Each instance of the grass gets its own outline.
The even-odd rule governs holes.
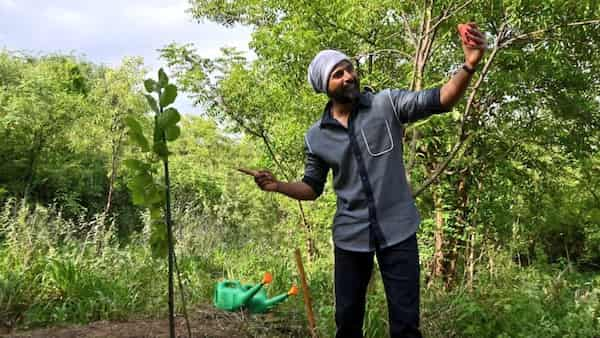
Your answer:
[[[153,259],[144,232],[120,245],[109,222],[96,220],[75,222],[64,220],[56,209],[37,206],[35,210],[9,202],[0,215],[0,325],[26,327],[47,326],[66,323],[84,323],[100,320],[118,320],[143,317],[164,317],[166,312],[166,264],[161,260]],[[426,337],[593,337],[600,332],[600,276],[596,273],[580,273],[567,265],[518,267],[509,258],[499,254],[495,259],[499,268],[493,276],[480,270],[472,292],[460,285],[449,292],[435,286],[422,289],[422,330]],[[237,279],[250,283],[259,281],[263,271],[271,271],[275,279],[267,292],[271,295],[285,292],[292,282],[299,283],[291,248],[285,243],[252,243],[236,246],[209,232],[191,234],[198,228],[188,224],[179,245],[179,261],[189,305],[210,304],[215,282],[223,278]],[[332,256],[325,254],[306,266],[309,277],[319,332],[326,337],[332,335],[335,329],[333,295]],[[386,306],[381,279],[377,273],[368,295],[368,306],[365,318],[365,332],[368,337],[383,337],[387,335]],[[290,299],[277,308],[276,315],[298,322],[304,321],[304,310],[301,296]]]

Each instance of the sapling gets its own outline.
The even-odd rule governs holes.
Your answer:
[[[173,280],[173,270],[175,262],[174,244],[170,203],[170,188],[168,160],[169,154],[167,143],[176,140],[180,135],[180,129],[177,124],[181,118],[179,112],[173,107],[169,107],[175,100],[177,96],[177,88],[174,84],[170,84],[168,77],[162,68],[158,72],[158,81],[147,79],[143,82],[146,92],[145,96],[154,115],[153,133],[152,144],[146,138],[141,122],[129,115],[125,120],[130,140],[139,147],[144,155],[143,159],[129,159],[123,162],[134,173],[127,184],[132,194],[133,203],[148,209],[150,213],[150,243],[153,256],[158,257],[168,256],[168,295],[170,336],[175,338],[174,319]],[[163,162],[164,172],[164,183],[159,180],[157,163]],[[182,300],[184,300],[182,289]]]

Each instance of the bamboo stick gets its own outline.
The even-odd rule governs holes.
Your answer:
[[[316,325],[312,305],[310,293],[302,261],[302,257],[299,249],[297,247],[295,250],[295,256],[298,269],[301,279],[302,290],[305,307],[306,312],[309,325],[309,329],[313,338],[317,338]]]

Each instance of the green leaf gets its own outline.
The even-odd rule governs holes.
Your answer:
[[[147,205],[146,204],[146,201],[144,192],[142,190],[138,190],[132,189],[130,187],[132,194],[132,200],[134,205],[143,206]]]
[[[147,101],[151,108],[154,112],[159,113],[159,109],[155,99],[154,98],[154,97],[148,94],[144,94],[144,97],[145,95]]]
[[[168,108],[159,116],[158,121],[159,125],[161,129],[165,130],[169,127],[174,125],[178,122],[180,121],[181,117],[178,111],[174,108]]]
[[[129,116],[124,119],[125,124],[128,126],[130,139],[139,146],[141,147],[142,151],[147,152],[149,151],[149,143],[145,136],[144,136],[141,124],[134,118]]]
[[[174,102],[176,97],[177,97],[177,88],[176,86],[172,84],[168,84],[163,92],[160,97],[160,105],[161,107],[165,107]]]
[[[158,185],[154,183],[147,187],[146,192],[146,197],[147,203],[151,205],[161,203],[163,200],[163,195],[161,192],[162,188]]]
[[[145,172],[137,175],[130,181],[130,187],[131,187],[136,190],[144,191],[145,192],[148,188],[150,186],[154,184],[153,180],[151,175]]]
[[[147,171],[150,169],[150,165],[140,160],[134,159],[127,159],[124,161],[124,165],[132,170],[142,172]]]
[[[158,84],[155,80],[151,79],[147,79],[144,81],[144,85],[147,92],[151,93],[155,91],[159,88],[158,85]]]
[[[173,126],[169,126],[165,131],[165,136],[167,141],[173,141],[177,139],[180,135],[180,130],[179,126],[175,125],[171,125]]]
[[[160,207],[150,208],[150,216],[151,220],[160,220],[162,217],[161,209]]]
[[[166,257],[168,253],[168,249],[167,230],[166,224],[162,220],[158,220],[154,222],[153,221],[151,227],[150,242],[152,254],[155,258]]]
[[[168,84],[169,79],[168,78],[168,77],[164,71],[163,68],[160,68],[158,72],[159,84],[161,88],[165,88]]]

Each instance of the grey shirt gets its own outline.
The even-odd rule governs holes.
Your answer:
[[[420,219],[406,179],[402,152],[403,124],[446,111],[440,104],[440,89],[436,88],[416,92],[387,89],[377,93],[363,92],[349,119],[347,129],[331,116],[331,101],[327,105],[321,119],[311,126],[305,136],[306,161],[303,182],[307,183],[319,196],[322,192],[330,168],[333,173],[333,184],[337,197],[337,208],[333,222],[333,237],[335,245],[340,248],[351,251],[366,252],[396,244],[411,236],[417,231]]]

